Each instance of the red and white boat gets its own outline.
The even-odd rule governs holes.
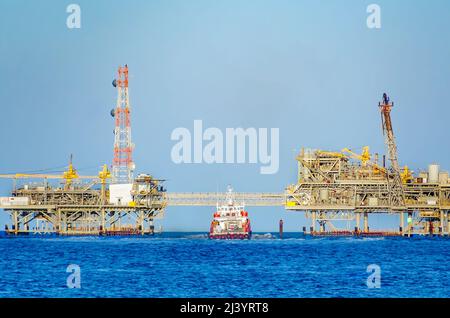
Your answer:
[[[217,204],[217,210],[214,214],[210,229],[209,236],[210,239],[250,239],[252,234],[251,230],[250,219],[248,218],[248,214],[243,203],[239,205],[235,203],[233,191],[232,187],[228,187],[228,190],[225,203],[221,205]]]

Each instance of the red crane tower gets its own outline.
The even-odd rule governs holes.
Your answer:
[[[116,108],[111,111],[111,115],[115,118],[115,126],[114,133],[115,137],[114,144],[114,155],[112,167],[112,183],[132,183],[133,173],[135,166],[132,157],[134,146],[131,141],[130,107],[128,89],[128,66],[126,65],[118,68],[118,76],[112,83],[114,87],[116,87],[118,92]]]
[[[390,102],[389,98],[385,92],[383,95],[383,101],[379,103],[379,107],[381,112],[381,117],[382,123],[383,133],[385,137],[385,142],[388,152],[389,159],[391,164],[391,178],[389,178],[390,201],[392,208],[400,208],[404,207],[405,203],[405,199],[403,185],[402,183],[400,167],[398,161],[397,148],[394,135],[390,113],[393,106],[393,102]]]

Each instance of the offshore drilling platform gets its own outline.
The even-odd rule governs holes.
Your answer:
[[[348,149],[338,152],[303,150],[297,158],[299,165],[297,184],[287,187],[286,210],[305,211],[311,219],[310,233],[314,235],[377,235],[381,236],[398,235],[410,236],[415,234],[444,236],[450,234],[450,188],[448,172],[440,172],[437,164],[430,164],[427,172],[421,172],[416,178],[406,165],[402,170],[398,162],[397,148],[390,114],[394,105],[384,93],[382,102],[379,103],[384,137],[391,168],[386,168],[386,161],[383,155],[383,165],[378,164],[378,154],[375,155],[373,161],[368,146],[364,147],[362,154],[357,154]],[[399,217],[398,231],[370,231],[368,217],[374,213],[388,213]],[[335,228],[332,221],[354,221],[354,229],[340,230]],[[405,215],[408,221],[405,228]],[[364,221],[361,228],[361,217]]]
[[[6,233],[15,235],[24,234],[91,235],[141,235],[154,233],[154,219],[162,216],[166,204],[163,198],[164,189],[162,185],[163,180],[158,180],[147,174],[142,174],[133,179],[134,164],[132,160],[132,155],[134,146],[131,141],[131,123],[130,119],[131,111],[128,92],[128,65],[118,68],[118,77],[112,82],[118,93],[116,108],[111,111],[111,115],[115,118],[114,141],[114,154],[111,173],[106,164],[97,176],[80,176],[74,168],[71,160],[68,169],[62,175],[44,174],[22,174],[0,175],[0,177],[13,179],[14,184],[11,197],[1,198],[0,207],[10,214],[12,226],[5,228]],[[41,178],[42,182],[27,183],[18,185],[17,181]]]
[[[450,235],[450,182],[448,172],[439,171],[439,164],[430,164],[427,171],[415,175],[406,167],[400,168],[392,122],[390,114],[394,105],[385,93],[379,104],[388,159],[382,156],[381,163],[378,154],[372,155],[366,146],[360,155],[346,148],[338,152],[304,149],[298,156],[298,183],[288,186],[283,193],[235,193],[236,200],[245,201],[247,206],[266,206],[283,207],[288,211],[302,211],[311,221],[309,232],[303,227],[303,233],[321,236],[375,236]],[[82,176],[77,173],[71,160],[67,169],[62,175],[48,174],[14,174],[0,175],[0,177],[13,179],[13,189],[10,197],[0,197],[0,207],[11,216],[11,224],[4,229],[9,235],[47,234],[68,235],[143,235],[155,233],[154,220],[163,217],[166,206],[214,206],[225,199],[227,193],[166,193],[162,181],[147,174],[140,174],[134,178],[133,145],[131,139],[131,111],[128,92],[128,65],[119,68],[117,78],[112,82],[118,93],[116,108],[110,111],[115,120],[114,141],[114,154],[111,172],[105,164],[97,176]],[[398,230],[371,230],[368,216],[373,214],[387,214],[398,216]],[[348,228],[342,229],[337,227],[336,222],[345,222]],[[30,179],[40,179],[42,182],[29,182]]]

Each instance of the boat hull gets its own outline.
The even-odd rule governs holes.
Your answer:
[[[251,237],[251,233],[231,233],[211,234],[211,233],[207,236],[211,239],[220,240],[241,240],[250,239]]]

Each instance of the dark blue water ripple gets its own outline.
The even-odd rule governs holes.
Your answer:
[[[167,233],[162,236],[150,238],[98,238],[92,237],[0,238],[0,297],[450,297],[450,240],[435,238],[403,239],[399,238],[304,238],[286,233],[283,240],[266,238],[247,241],[211,241],[201,234]],[[66,285],[67,276],[66,269],[69,264],[78,264],[81,269],[81,289],[69,289]],[[369,274],[365,271],[370,263],[381,266],[381,289],[367,288],[366,281]]]

